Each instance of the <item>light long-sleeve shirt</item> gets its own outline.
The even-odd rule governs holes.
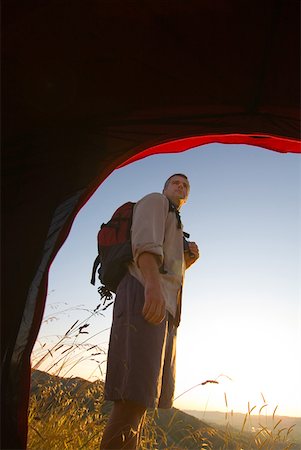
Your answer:
[[[169,210],[169,201],[165,195],[157,193],[147,195],[137,202],[134,208],[131,235],[133,255],[133,261],[129,266],[129,272],[144,285],[144,279],[138,264],[139,257],[142,253],[147,252],[156,255],[158,262],[158,270],[160,269],[160,278],[162,289],[166,304],[167,311],[171,313],[173,317],[176,317],[177,310],[180,306],[182,285],[184,277],[185,267],[183,245],[183,237],[182,224],[179,229],[179,223],[175,212]]]

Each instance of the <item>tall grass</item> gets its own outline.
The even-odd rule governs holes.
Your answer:
[[[102,389],[99,385],[95,384],[89,389],[80,388],[76,391],[72,390],[72,393],[65,388],[61,381],[58,381],[47,385],[41,390],[38,397],[34,393],[31,397],[29,412],[29,426],[28,449],[39,449],[43,450],[58,449],[90,449],[99,448],[100,437],[103,432],[106,417],[101,410],[103,402],[102,397]],[[90,400],[92,408],[87,407],[88,400]]]
[[[29,431],[28,438],[28,449],[77,449],[84,448],[88,449],[99,448],[100,437],[103,432],[106,415],[101,410],[103,403],[103,384],[100,380],[92,384],[82,380],[72,379],[75,368],[89,361],[94,363],[94,372],[98,372],[98,378],[103,376],[101,367],[105,359],[106,351],[99,344],[92,341],[107,329],[104,329],[90,337],[89,332],[89,327],[92,320],[101,316],[108,306],[99,305],[92,311],[82,307],[62,309],[44,318],[44,324],[56,320],[60,314],[69,313],[74,310],[89,313],[84,319],[76,320],[62,336],[57,336],[55,344],[43,343],[38,341],[32,354],[32,365],[33,371],[40,369],[55,376],[31,394],[28,418]],[[61,376],[70,378],[66,384]]]
[[[109,330],[104,329],[90,336],[89,333],[89,328],[92,320],[99,318],[110,305],[110,304],[103,306],[99,305],[92,311],[85,308],[78,307],[65,309],[61,311],[57,311],[56,314],[64,313],[69,311],[76,310],[88,312],[88,316],[81,320],[76,320],[62,336],[57,336],[54,344],[43,343],[38,340],[32,354],[31,361],[33,369],[40,369],[55,375],[72,376],[75,367],[87,361],[94,361],[95,370],[99,370],[102,377],[101,363],[102,365],[106,351],[99,344],[92,341],[101,334]],[[45,317],[43,323],[47,323],[55,319],[55,315]]]
[[[87,337],[89,324],[92,319],[101,316],[107,307],[99,305],[94,311],[88,311],[88,316],[83,320],[78,320],[52,345],[39,344],[32,355],[32,365],[34,370],[41,369],[54,375],[45,382],[35,388],[31,395],[28,418],[29,427],[28,446],[29,450],[98,449],[106,422],[110,411],[110,405],[103,400],[103,382],[99,380],[92,383],[72,377],[75,366],[90,361],[95,363],[95,371],[102,377],[101,366],[105,357],[105,351],[99,344],[91,342],[103,331]],[[145,416],[140,439],[140,450],[149,450],[166,449],[177,450],[194,449],[215,450],[219,449],[248,450],[258,449],[269,450],[292,450],[298,448],[291,439],[292,428],[283,427],[281,420],[276,418],[276,407],[272,415],[272,424],[267,422],[267,403],[262,395],[263,404],[258,407],[249,405],[240,430],[236,431],[231,424],[232,411],[230,412],[226,393],[224,399],[226,407],[225,426],[221,429],[204,424],[200,426],[196,418],[194,423],[179,411],[173,410],[163,416],[158,410],[149,410]],[[256,430],[253,426],[252,419],[256,412],[260,425]],[[217,379],[200,383],[196,386],[208,384],[220,383]],[[67,380],[61,377],[71,377]]]

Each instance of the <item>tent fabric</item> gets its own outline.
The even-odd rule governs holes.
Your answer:
[[[196,136],[175,141],[170,141],[148,148],[144,151],[137,154],[130,158],[118,167],[118,168],[148,156],[160,153],[176,153],[185,151],[192,148],[211,143],[236,144],[256,145],[256,146],[284,153],[290,152],[293,153],[300,153],[300,141],[296,140],[279,138],[280,137],[251,135],[242,135],[236,134],[234,135],[218,135]]]
[[[300,152],[300,95],[299,0],[255,0],[251,2],[208,0],[193,0],[169,2],[162,0],[89,0],[46,0],[8,0],[3,2],[4,31],[3,36],[3,108],[5,113],[2,146],[2,252],[4,272],[2,279],[2,448],[26,448],[27,410],[30,374],[30,354],[40,327],[46,298],[48,271],[52,261],[66,238],[77,213],[105,178],[117,167],[153,153],[180,151],[210,142],[244,143],[282,152]]]

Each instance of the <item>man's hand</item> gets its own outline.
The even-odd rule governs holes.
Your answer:
[[[144,305],[142,313],[144,318],[150,323],[155,325],[160,323],[164,320],[166,312],[165,299],[162,291],[159,270],[159,261],[155,254],[144,252],[139,257],[138,263],[144,278],[144,290],[145,296]]]
[[[150,284],[146,283],[144,293],[145,291],[145,300],[143,309],[142,313],[144,318],[150,323],[155,325],[160,323],[164,320],[166,312],[165,300],[162,291],[160,284]]]
[[[199,250],[197,244],[194,242],[188,242],[188,246],[189,250],[184,252],[185,263],[186,265],[186,269],[190,267],[199,257]]]

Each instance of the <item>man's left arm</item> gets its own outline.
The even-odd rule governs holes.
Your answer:
[[[187,251],[184,252],[184,256],[186,268],[187,269],[193,264],[194,264],[197,259],[199,259],[199,250],[197,244],[194,242],[188,242],[188,247]]]

